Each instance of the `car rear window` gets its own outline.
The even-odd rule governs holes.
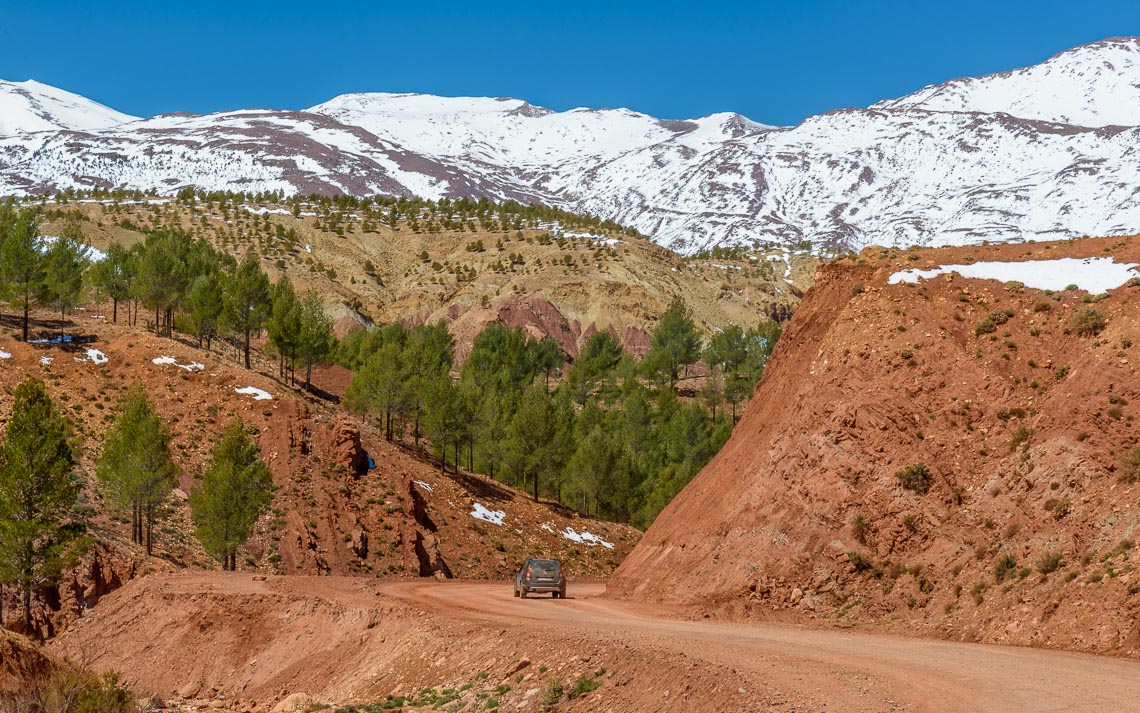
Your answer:
[[[558,563],[553,561],[535,561],[531,563],[533,568],[545,571],[557,571],[559,567]]]

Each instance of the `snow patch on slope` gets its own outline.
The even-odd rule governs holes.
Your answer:
[[[928,279],[953,272],[967,278],[996,280],[1004,282],[1016,281],[1035,289],[1061,291],[1071,284],[1092,294],[1099,294],[1126,284],[1129,280],[1137,276],[1135,263],[1115,263],[1113,257],[1096,257],[1084,259],[1070,258],[1013,262],[988,261],[962,265],[952,264],[929,270],[913,269],[894,273],[888,279],[888,284],[917,283],[919,279]]]
[[[499,526],[504,525],[505,511],[499,510],[490,510],[480,503],[474,502],[472,511],[468,514],[473,518],[485,521]]]

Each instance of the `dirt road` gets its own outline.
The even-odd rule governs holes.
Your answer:
[[[494,696],[501,711],[708,711],[975,712],[1140,711],[1140,663],[1081,654],[900,638],[864,632],[687,620],[660,606],[603,599],[604,584],[571,584],[569,599],[512,598],[509,582],[380,581],[361,577],[260,577],[247,573],[189,572],[143,576],[110,595],[51,645],[56,652],[118,670],[141,693],[186,699],[179,711],[210,707],[238,711],[268,711],[287,696],[303,693],[328,704],[375,701],[436,686],[464,692],[448,710],[482,710]],[[548,687],[557,680],[569,687],[584,678],[597,680],[598,690],[550,705],[545,702]]]
[[[595,598],[605,590],[601,584],[573,586],[567,601],[538,597],[515,599],[506,584],[414,582],[381,585],[386,593],[424,607],[437,614],[513,626],[522,623],[571,634],[582,630],[632,646],[674,650],[700,662],[732,667],[763,683],[777,697],[784,696],[794,710],[824,708],[829,710],[1030,711],[1140,711],[1140,663],[1073,653],[900,638],[870,633],[668,619],[651,613],[647,606]]]

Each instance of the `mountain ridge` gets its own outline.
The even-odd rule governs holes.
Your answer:
[[[426,198],[465,197],[544,203],[621,222],[678,252],[690,254],[722,244],[759,248],[810,243],[818,249],[847,250],[870,245],[946,245],[1132,232],[1140,227],[1140,197],[1131,189],[1140,179],[1140,38],[1115,38],[1072,48],[1030,67],[935,85],[863,108],[844,108],[809,117],[794,127],[768,126],[731,112],[684,120],[660,119],[625,108],[554,111],[515,98],[447,97],[410,93],[346,93],[302,111],[242,110],[200,115],[165,115],[106,126],[97,121],[54,121],[61,129],[0,134],[0,194],[34,194],[75,187],[120,187],[172,193],[186,186],[218,190],[414,195]],[[0,127],[8,109],[0,103]]]

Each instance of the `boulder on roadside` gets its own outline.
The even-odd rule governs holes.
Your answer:
[[[272,713],[301,713],[309,709],[313,702],[312,697],[304,693],[299,692],[288,695],[276,704],[272,709]]]

